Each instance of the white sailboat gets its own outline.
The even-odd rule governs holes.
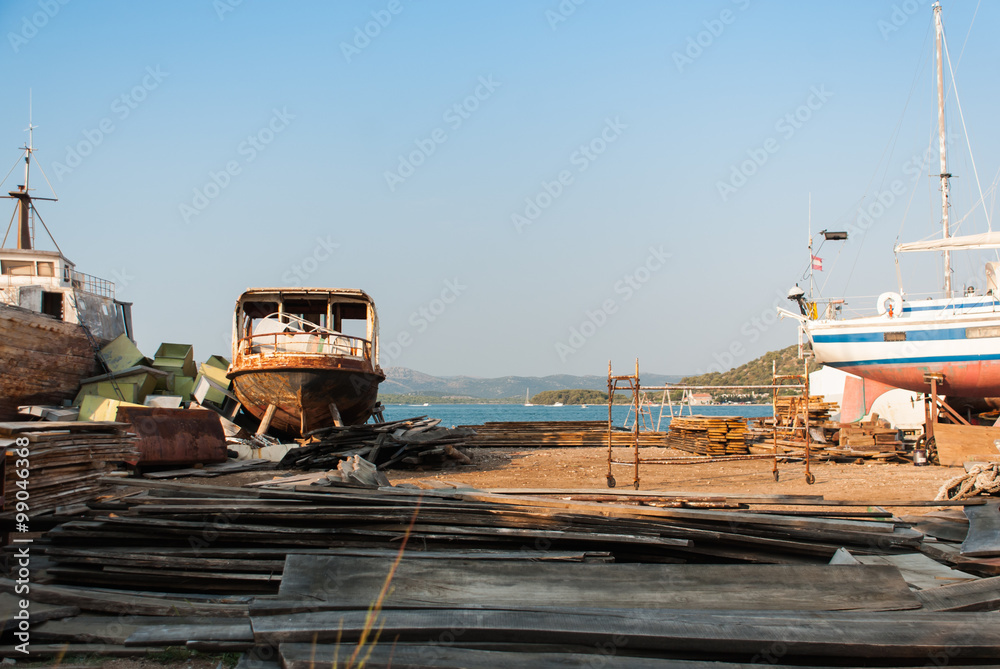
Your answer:
[[[942,202],[942,235],[940,239],[896,245],[895,253],[926,251],[944,252],[944,298],[911,301],[903,291],[882,293],[876,301],[877,315],[841,319],[842,300],[830,300],[823,313],[817,313],[817,306],[796,286],[788,297],[798,302],[801,315],[779,309],[781,315],[799,319],[801,331],[817,362],[896,387],[919,392],[928,392],[933,377],[940,393],[952,396],[976,398],[1000,396],[1000,290],[997,278],[1000,262],[986,263],[986,293],[981,295],[968,288],[963,295],[954,296],[951,284],[951,251],[1000,248],[1000,231],[954,237],[949,235],[949,180],[945,136],[941,6],[937,2],[933,5],[936,33],[939,149]]]
[[[529,398],[530,388],[526,388],[526,394],[524,406],[528,407],[535,406],[530,402]]]

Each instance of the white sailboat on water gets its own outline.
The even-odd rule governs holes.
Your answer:
[[[944,261],[944,297],[917,301],[908,299],[902,290],[882,293],[876,301],[877,315],[841,319],[842,300],[830,300],[822,314],[817,312],[817,306],[796,286],[788,297],[798,302],[801,315],[779,309],[781,315],[799,319],[805,346],[810,347],[817,362],[896,387],[918,392],[929,392],[933,378],[940,393],[952,396],[975,398],[1000,396],[1000,289],[997,277],[1000,272],[1000,262],[986,263],[986,292],[980,295],[970,288],[961,295],[953,295],[950,252],[1000,248],[1000,232],[989,231],[978,235],[951,236],[949,228],[949,179],[945,135],[943,66],[942,49],[944,41],[940,3],[933,4],[936,32],[939,154],[942,203],[942,234],[940,239],[896,245],[895,253],[926,251],[942,252]],[[843,239],[842,233],[828,233],[826,239]]]
[[[528,407],[535,406],[530,402],[529,398],[530,388],[526,388],[526,394],[524,406]]]

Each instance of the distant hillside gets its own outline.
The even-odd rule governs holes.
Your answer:
[[[681,380],[681,384],[696,385],[770,385],[772,381],[772,363],[777,362],[777,374],[782,375],[803,374],[803,361],[798,358],[797,344],[783,349],[769,352],[760,357],[741,366],[722,373],[714,372],[702,375],[685,377]],[[742,392],[710,391],[714,399],[737,399],[770,396],[770,391]],[[809,367],[810,373],[819,369],[820,365],[812,362]]]
[[[607,391],[607,378],[603,376],[552,375],[543,377],[528,377],[512,376],[496,378],[480,378],[463,376],[447,377],[436,377],[403,367],[390,367],[385,370],[387,378],[380,386],[380,395],[432,395],[462,397],[482,399],[523,398],[527,392],[534,394],[550,390],[581,389]],[[662,385],[668,383],[675,383],[681,379],[681,375],[641,374],[642,383],[648,385]]]

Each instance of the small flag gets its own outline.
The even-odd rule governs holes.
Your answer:
[[[823,270],[822,263],[823,262],[822,258],[815,256],[811,256],[812,264],[811,268],[814,270],[821,271]]]

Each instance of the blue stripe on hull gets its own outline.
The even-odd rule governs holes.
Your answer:
[[[966,328],[949,328],[933,330],[907,330],[905,324],[901,324],[897,332],[906,332],[906,341],[960,340],[966,338]],[[885,331],[865,333],[826,335],[817,334],[812,337],[816,343],[860,343],[881,342],[885,341],[884,337]]]

